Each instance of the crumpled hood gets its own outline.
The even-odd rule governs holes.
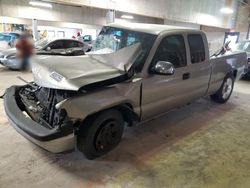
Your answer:
[[[43,87],[66,90],[78,90],[82,87],[89,84],[98,82],[117,77],[121,75],[126,73],[127,70],[129,70],[133,63],[141,52],[141,48],[140,44],[137,44],[124,48],[116,52],[108,54],[95,54],[80,56],[41,56],[37,56],[31,60],[33,74],[35,83]]]

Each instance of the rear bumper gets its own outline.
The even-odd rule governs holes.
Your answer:
[[[12,86],[6,90],[4,97],[4,105],[6,114],[11,124],[19,133],[32,142],[49,151],[55,153],[59,153],[74,149],[75,143],[75,136],[73,130],[68,129],[64,131],[59,129],[49,129],[44,127],[25,115],[19,107],[16,101],[16,91],[18,87]]]

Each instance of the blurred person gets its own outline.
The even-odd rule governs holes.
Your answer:
[[[34,45],[32,40],[29,35],[25,33],[26,34],[21,35],[19,39],[17,41],[16,46],[17,52],[17,56],[21,61],[21,70],[28,70],[29,68],[29,60],[32,55],[33,55],[34,51]]]
[[[80,32],[77,32],[77,40],[83,42],[83,37],[82,37]]]

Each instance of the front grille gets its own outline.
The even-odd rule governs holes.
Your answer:
[[[21,88],[19,92],[19,96],[20,96],[23,104],[24,104],[26,111],[32,118],[34,120],[42,125],[47,127],[48,128],[53,128],[57,126],[61,126],[67,119],[66,120],[67,115],[66,111],[62,109],[56,109],[56,104],[67,98],[68,98],[77,94],[77,92],[73,91],[67,91],[47,88],[43,87],[39,87],[35,85],[36,89],[33,88],[28,85]]]

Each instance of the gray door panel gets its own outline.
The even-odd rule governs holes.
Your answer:
[[[189,47],[186,36],[184,36],[186,53],[187,61],[186,59],[187,65],[186,66],[180,65],[182,67],[177,67],[173,75],[160,75],[152,74],[142,80],[142,120],[148,119],[166,112],[172,109],[185,104],[191,102],[200,97],[204,96],[207,92],[209,80],[210,78],[211,68],[210,64],[208,60],[204,60],[200,62],[192,64],[191,61],[192,60],[201,58],[195,54],[190,54]],[[179,50],[179,48],[183,48],[183,46],[177,44],[175,39],[171,39],[169,44],[167,48],[162,51],[168,54],[166,58],[176,62],[176,58],[172,57],[175,56],[180,57],[174,52]],[[179,55],[184,50],[177,52]],[[183,62],[183,54],[182,58],[177,58],[178,63],[178,59],[182,59]],[[161,45],[160,43],[158,50]],[[203,59],[203,53],[202,56]]]
[[[189,102],[193,100],[193,92],[190,88],[195,87],[190,79],[183,80],[183,75],[187,73],[187,69],[185,67],[183,68],[176,69],[175,74],[170,76],[162,75],[154,75],[143,80],[142,85],[142,119],[145,120],[157,115],[164,113],[172,109],[181,105]]]
[[[195,64],[192,64],[187,67],[187,72],[191,73],[190,74],[190,80],[189,78],[190,84],[190,89],[193,96],[193,100],[194,100],[201,97],[205,95],[208,89],[209,85],[210,75],[211,71],[211,67],[209,61],[204,62]]]

